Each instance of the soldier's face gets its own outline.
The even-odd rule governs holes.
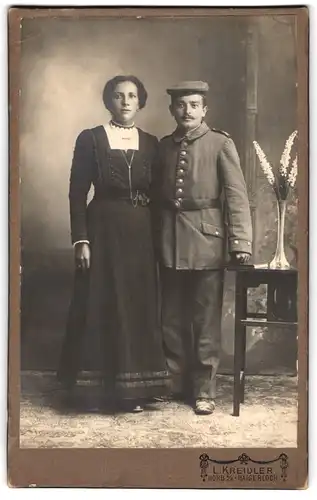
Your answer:
[[[125,81],[120,83],[115,87],[112,98],[111,110],[114,120],[119,123],[125,125],[130,125],[134,120],[136,114],[139,108],[138,89],[134,83],[129,81]]]
[[[190,95],[186,95],[177,97],[174,98],[170,107],[170,111],[179,126],[186,130],[190,130],[198,127],[201,123],[207,112],[207,108],[204,104],[203,96],[198,94],[194,94]]]

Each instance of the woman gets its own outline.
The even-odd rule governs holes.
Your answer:
[[[168,392],[168,377],[157,316],[156,268],[153,248],[152,219],[150,199],[152,168],[156,153],[158,140],[134,126],[136,113],[146,105],[147,93],[142,83],[135,76],[117,76],[106,83],[103,94],[103,102],[113,117],[109,123],[82,132],[77,138],[71,171],[69,193],[72,241],[75,248],[76,265],[74,295],[70,309],[66,337],[63,347],[58,379],[69,388],[73,387],[78,373],[81,343],[85,330],[88,338],[100,338],[104,370],[104,384],[108,394],[114,394],[117,401],[125,402],[125,408],[134,411],[142,411],[142,400],[162,396]],[[92,183],[94,187],[94,197],[87,207],[87,196]]]

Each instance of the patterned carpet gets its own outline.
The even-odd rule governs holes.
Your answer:
[[[131,447],[154,448],[203,447],[295,447],[297,436],[297,381],[295,377],[279,376],[274,377],[262,376],[247,377],[245,403],[241,408],[240,417],[232,417],[233,378],[229,376],[218,376],[218,398],[216,412],[210,416],[196,416],[190,407],[178,402],[159,402],[149,404],[143,413],[137,414],[118,413],[114,415],[102,410],[100,403],[100,389],[95,383],[80,383],[76,390],[74,408],[69,410],[62,409],[60,395],[56,390],[53,374],[29,373],[22,373],[21,382],[20,444],[21,448],[126,448]]]

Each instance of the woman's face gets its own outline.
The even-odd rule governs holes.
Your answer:
[[[117,84],[113,92],[112,101],[111,111],[114,119],[117,122],[127,126],[132,124],[134,120],[136,114],[139,109],[138,87],[134,83],[129,81],[125,81]]]

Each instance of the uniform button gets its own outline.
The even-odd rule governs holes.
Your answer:
[[[184,147],[187,147],[188,145],[187,141],[184,141],[183,144]]]
[[[178,188],[176,192],[178,193],[176,194],[182,194],[183,193],[183,189],[182,188]]]
[[[215,232],[216,235],[219,235],[219,231],[217,229]]]
[[[237,244],[239,243],[238,240],[234,240],[234,243]]]
[[[185,156],[186,155],[186,151],[181,151],[180,154],[181,156]]]
[[[179,163],[182,165],[186,164],[186,161],[182,159],[182,161],[181,159]]]
[[[178,184],[183,184],[184,182],[185,181],[181,178],[180,177],[177,181]]]
[[[184,174],[184,169],[179,169],[179,174],[182,174],[180,175]]]
[[[249,247],[251,244],[250,242],[247,243]]]
[[[183,200],[181,199],[183,198],[178,198],[178,202],[181,204]]]
[[[180,208],[181,203],[180,202],[179,200],[175,200],[174,203],[174,204],[176,208]]]

